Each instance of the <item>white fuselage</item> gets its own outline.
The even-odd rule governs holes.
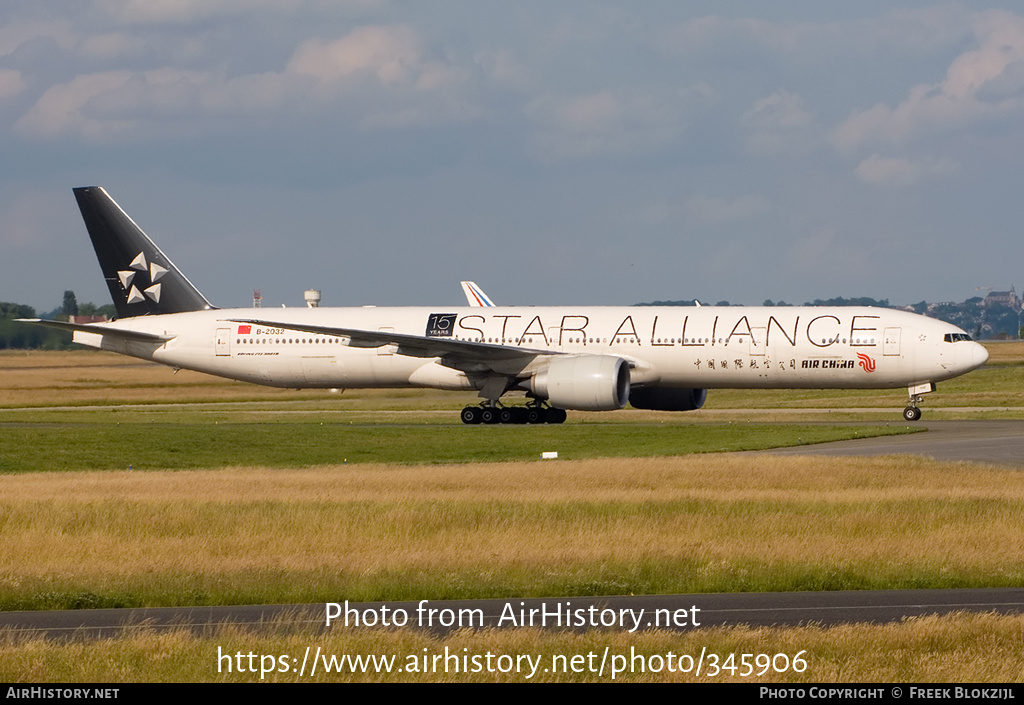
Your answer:
[[[163,343],[137,341],[90,332],[75,332],[75,342],[187,369],[271,386],[305,388],[431,387],[445,389],[477,389],[481,383],[472,371],[445,366],[439,359],[409,356],[396,346],[354,347],[348,338],[231,321],[255,317],[283,323],[388,332],[421,337],[439,335],[429,330],[428,319],[439,314],[452,317],[441,337],[537,351],[535,361],[506,372],[512,376],[527,377],[553,355],[611,355],[629,361],[631,385],[688,388],[907,388],[948,379],[979,367],[987,358],[987,351],[950,324],[904,311],[855,307],[568,307],[452,307],[224,309],[136,317],[112,322],[108,326],[174,337]]]

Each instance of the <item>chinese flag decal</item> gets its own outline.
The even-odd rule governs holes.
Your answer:
[[[251,325],[238,325],[238,334],[251,334]]]

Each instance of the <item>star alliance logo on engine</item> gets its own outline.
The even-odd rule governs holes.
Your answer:
[[[118,277],[125,290],[128,304],[143,303],[147,297],[156,303],[160,303],[161,285],[158,280],[169,270],[155,263],[147,263],[144,253],[140,252],[127,269],[118,271]],[[144,284],[140,281],[136,281],[137,275],[148,273],[150,286],[140,289]]]

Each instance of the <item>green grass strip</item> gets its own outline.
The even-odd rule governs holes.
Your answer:
[[[916,430],[905,426],[837,426],[741,423],[719,424],[568,424],[560,426],[491,426],[311,423],[64,423],[40,425],[5,424],[0,452],[0,474],[54,471],[189,469],[234,466],[290,467],[297,468],[331,464],[375,463],[430,464],[534,460],[544,451],[557,451],[560,458],[643,457],[767,449],[856,438],[907,433]]]

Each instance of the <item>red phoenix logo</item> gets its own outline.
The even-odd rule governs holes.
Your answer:
[[[870,357],[862,353],[857,353],[857,355],[859,362],[858,364],[863,367],[866,372],[870,373],[875,370],[876,364],[874,360]]]

